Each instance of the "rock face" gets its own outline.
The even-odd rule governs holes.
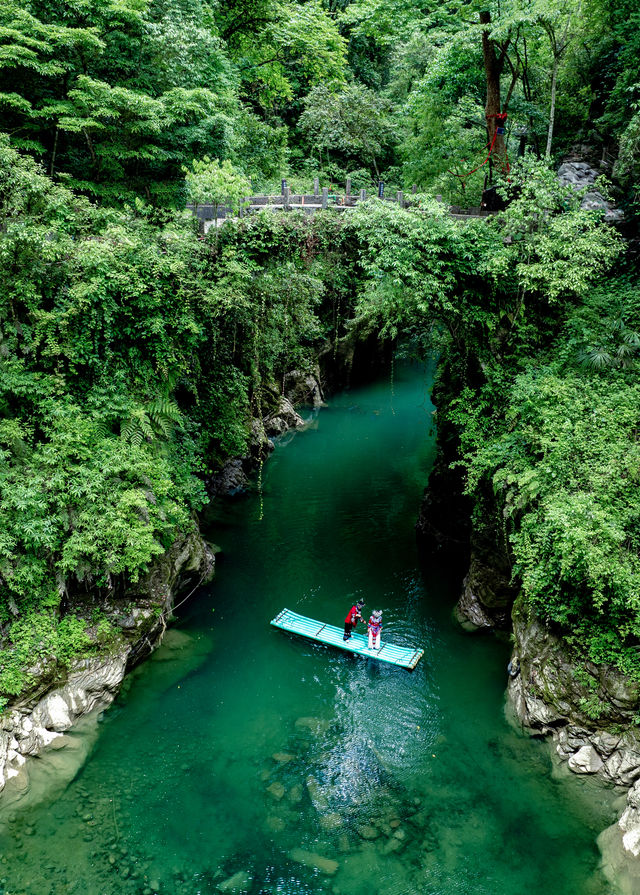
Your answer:
[[[253,419],[248,449],[244,456],[233,458],[226,462],[220,471],[211,476],[207,482],[208,491],[213,496],[234,496],[245,492],[250,482],[250,475],[275,447],[272,439],[290,430],[304,428],[305,422],[295,409],[294,404],[311,404],[315,409],[323,404],[323,394],[320,384],[319,373],[303,373],[299,371],[292,371],[284,377],[284,395],[274,388],[269,390],[268,400],[272,407],[261,419]]]
[[[520,664],[520,673],[508,681],[508,701],[520,723],[534,734],[551,735],[558,755],[577,774],[596,774],[613,784],[631,788],[627,807],[618,824],[604,834],[603,844],[612,855],[611,861],[616,867],[627,858],[640,856],[640,731],[633,723],[638,703],[638,688],[614,668],[587,663],[577,666],[563,641],[516,602],[513,613],[515,648]],[[639,891],[632,887],[629,892]]]
[[[232,496],[245,490],[249,482],[248,476],[244,469],[243,460],[240,458],[234,458],[226,463],[208,482],[208,487],[209,493],[213,496],[228,495]]]
[[[319,368],[312,373],[306,373],[296,370],[289,372],[284,379],[284,392],[286,396],[293,405],[309,405],[315,408],[319,408],[324,403],[324,397],[320,381],[320,375]]]
[[[150,571],[119,600],[105,601],[101,608],[110,621],[122,632],[121,644],[110,655],[77,661],[69,671],[65,681],[42,695],[33,695],[4,713],[0,720],[0,791],[11,778],[27,772],[27,757],[37,756],[81,718],[94,710],[106,708],[113,700],[126,673],[150,654],[160,641],[166,629],[167,620],[179,591],[198,586],[213,577],[215,558],[213,553],[195,526],[192,532],[176,540],[169,550],[156,560]],[[292,400],[319,406],[323,401],[318,376],[293,371],[285,379],[286,396],[275,391],[271,397],[272,408],[262,421],[254,419],[249,453],[244,457],[230,460],[208,484],[213,495],[236,493],[245,489],[257,458],[266,456],[275,446],[269,438],[304,426],[304,421],[293,407]],[[57,669],[53,667],[42,668],[40,687],[48,680],[54,681]]]
[[[564,642],[532,615],[517,600],[512,613],[515,644],[514,653],[520,659],[520,674],[509,682],[509,698],[521,723],[534,732],[553,735],[561,758],[568,759],[585,746],[592,746],[603,761],[602,774],[613,782],[628,786],[640,773],[640,735],[630,728],[637,709],[639,695],[638,688],[613,667],[586,663],[577,666]],[[622,731],[616,734],[610,733],[613,729]]]
[[[577,665],[563,642],[516,601],[513,612],[515,651],[520,663],[520,672],[508,682],[508,702],[520,722],[534,734],[551,735],[558,755],[575,774],[597,775],[609,782],[629,789],[626,806],[619,820],[600,835],[599,843],[603,856],[603,868],[618,891],[626,895],[636,895],[640,890],[640,810],[640,730],[633,722],[637,712],[640,689],[614,668],[586,663]]]
[[[576,190],[582,189],[586,190],[581,203],[583,209],[602,211],[605,220],[612,223],[622,221],[624,217],[623,213],[610,202],[593,186],[600,173],[585,161],[565,161],[558,170],[558,178],[561,184],[570,186]]]
[[[486,562],[472,549],[469,570],[463,582],[462,594],[455,608],[455,613],[459,623],[468,630],[475,630],[485,628],[508,628],[510,624],[510,610],[516,595],[516,590],[510,582],[510,574]]]
[[[159,642],[166,628],[166,619],[180,590],[186,585],[203,583],[213,576],[215,558],[212,550],[204,541],[198,531],[194,530],[176,541],[135,588],[126,594],[126,599],[102,606],[106,614],[122,631],[122,638],[112,654],[77,660],[69,671],[65,681],[48,692],[26,698],[5,712],[0,719],[0,791],[10,779],[28,774],[27,758],[36,756],[71,728],[81,717],[97,709],[106,708],[113,700],[127,671],[150,653]],[[136,608],[129,609],[133,599]]]
[[[278,402],[274,411],[264,418],[264,429],[267,435],[272,437],[282,434],[290,429],[302,428],[304,425],[304,421],[300,415],[296,412],[290,400],[284,396],[279,396]]]

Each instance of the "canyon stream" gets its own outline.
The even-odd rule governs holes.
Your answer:
[[[558,768],[548,743],[531,739],[505,718],[505,695],[509,644],[493,635],[465,633],[451,616],[465,570],[431,559],[420,569],[414,527],[436,450],[430,368],[406,364],[391,377],[335,395],[322,410],[310,412],[306,429],[282,436],[263,470],[261,491],[216,501],[205,519],[204,535],[221,547],[214,581],[177,610],[177,619],[160,648],[128,678],[118,699],[98,720],[89,718],[64,738],[65,748],[54,748],[32,763],[29,790],[0,801],[0,892],[4,895],[202,895],[222,892],[260,895],[381,895],[610,895],[601,869],[596,835],[615,818],[612,791]],[[283,607],[338,626],[357,597],[365,600],[365,618],[375,609],[383,610],[383,640],[424,648],[424,657],[413,673],[287,635],[268,624]]]

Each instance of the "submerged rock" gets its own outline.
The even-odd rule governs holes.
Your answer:
[[[283,784],[277,781],[272,783],[268,788],[267,786],[267,791],[276,801],[280,801],[284,797],[285,793],[285,788]]]
[[[290,853],[290,858],[295,862],[311,868],[319,870],[323,873],[329,875],[335,874],[339,867],[339,863],[335,860],[329,859],[318,854],[307,851],[300,848],[294,848]]]
[[[315,717],[299,717],[294,724],[297,729],[307,730],[313,734],[318,736],[326,732],[329,726],[329,722],[328,720]]]
[[[334,830],[339,829],[344,824],[341,815],[336,812],[332,812],[320,817],[320,825],[323,830]]]
[[[248,892],[251,886],[251,876],[245,871],[239,871],[216,887],[222,892],[235,893],[241,893]]]
[[[283,832],[286,827],[286,823],[283,818],[276,816],[271,815],[266,818],[265,822],[265,826],[268,831],[274,833],[278,833]]]
[[[382,853],[386,855],[400,851],[403,847],[404,843],[396,838],[392,838],[386,841],[382,849]]]
[[[380,835],[380,831],[375,827],[371,825],[362,825],[357,828],[358,835],[363,839],[371,841],[377,839]]]
[[[280,764],[285,764],[295,760],[296,756],[294,754],[288,753],[279,752],[272,755],[273,760]]]
[[[321,814],[327,812],[329,808],[329,803],[317,779],[312,776],[308,776],[306,782],[307,790],[314,808]]]

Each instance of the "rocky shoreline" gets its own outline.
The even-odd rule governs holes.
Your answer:
[[[195,581],[200,585],[213,578],[215,562],[214,552],[195,528],[192,532],[178,539],[136,587],[135,605],[130,605],[134,595],[129,593],[127,602],[120,600],[103,608],[119,628],[122,634],[118,642],[108,655],[77,659],[67,671],[66,680],[45,688],[45,693],[37,692],[6,709],[0,718],[0,791],[12,780],[16,791],[28,790],[29,760],[53,745],[83,717],[106,708],[117,695],[126,673],[152,652],[161,641],[178,594]]]

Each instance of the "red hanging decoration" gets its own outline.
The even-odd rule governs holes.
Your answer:
[[[458,174],[452,171],[449,172],[461,180],[463,187],[467,178],[472,174],[476,172],[488,162],[494,152],[497,135],[505,135],[506,129],[505,125],[508,115],[505,111],[491,115],[486,115],[487,119],[496,119],[496,127],[490,144],[488,144],[488,153],[484,161],[466,174]],[[503,172],[507,174],[510,172],[510,166],[508,156],[505,151],[505,163],[502,168]]]

